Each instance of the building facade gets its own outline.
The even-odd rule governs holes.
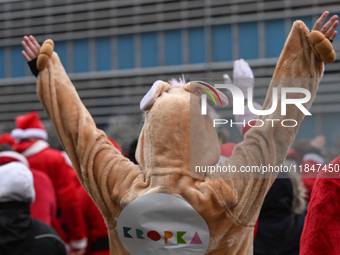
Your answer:
[[[127,115],[136,121],[140,115],[139,102],[156,79],[167,80],[185,75],[186,80],[204,80],[211,83],[221,83],[223,74],[227,73],[232,76],[233,60],[240,58],[248,60],[256,76],[255,101],[262,103],[278,58],[293,22],[300,18],[311,30],[313,24],[323,11],[328,10],[333,14],[340,14],[340,2],[333,0],[286,0],[282,1],[264,0],[186,0],[182,1],[160,0],[89,1],[85,0],[0,0],[0,129],[7,131],[14,127],[13,121],[16,116],[34,110],[38,111],[43,119],[47,119],[35,92],[35,79],[31,74],[21,54],[22,48],[20,44],[24,35],[34,35],[41,44],[47,37],[55,41],[55,49],[76,87],[81,98],[100,128],[108,129],[108,121],[112,116]],[[339,56],[335,63],[326,65],[325,73],[315,102],[311,110],[312,116],[306,117],[299,132],[298,137],[312,138],[317,134],[325,133],[329,144],[333,144],[340,131],[340,77]],[[217,110],[224,118],[232,118],[231,107]],[[235,128],[230,129],[232,141],[237,141],[241,139]],[[333,43],[336,51],[340,51],[340,36]]]

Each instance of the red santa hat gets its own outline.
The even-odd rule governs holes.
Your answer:
[[[30,137],[34,137],[44,139],[42,140],[47,140],[47,133],[43,124],[39,117],[39,116],[38,112],[32,112],[25,115],[18,116],[15,120],[16,124],[16,129],[15,129],[11,132],[11,136],[15,139],[22,140],[22,139],[26,139]]]
[[[1,135],[0,138],[0,145],[10,145],[12,147],[15,143],[15,141],[9,133],[5,133]]]

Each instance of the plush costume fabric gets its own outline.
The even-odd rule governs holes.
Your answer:
[[[97,128],[91,116],[82,103],[75,89],[62,66],[57,54],[53,53],[46,68],[40,72],[37,81],[37,91],[43,107],[53,122],[61,143],[71,160],[80,180],[97,205],[105,219],[109,233],[111,255],[128,254],[118,237],[116,225],[121,211],[133,200],[147,193],[166,193],[180,197],[192,206],[205,220],[210,230],[210,243],[206,254],[214,255],[227,254],[252,255],[254,225],[258,216],[264,198],[274,179],[252,179],[190,178],[190,156],[195,165],[213,165],[217,163],[220,153],[218,137],[209,116],[200,114],[200,97],[190,92],[190,86],[162,88],[152,106],[147,113],[144,126],[140,135],[136,156],[139,165],[134,164],[120,154],[103,132]],[[271,122],[265,121],[263,128],[253,128],[246,133],[244,141],[236,146],[232,155],[225,163],[239,167],[243,165],[253,165],[258,166],[262,164],[278,165],[282,164],[299,127],[285,128],[279,124],[272,128]],[[306,82],[298,85],[309,90],[314,100],[319,80],[323,72],[323,64],[308,39],[309,29],[299,20],[294,25],[281,55],[273,78],[317,78],[311,82]],[[260,119],[296,119],[300,125],[304,114],[294,106],[288,106],[287,116],[281,116],[280,107],[272,114],[260,117]],[[264,109],[269,109],[272,103],[271,94],[273,87],[287,86],[282,79],[274,79],[270,86],[269,92],[264,104]],[[196,121],[205,122],[206,126],[200,126],[190,135],[190,122],[195,125]],[[304,106],[309,109],[312,100]],[[189,137],[202,137],[194,140]],[[274,173],[267,176],[275,178]],[[292,82],[289,86],[297,86]],[[278,106],[282,102],[278,99]]]
[[[303,231],[300,243],[300,255],[334,255],[340,253],[340,219],[339,208],[340,186],[340,174],[333,171],[330,176],[334,178],[326,178],[328,173],[321,172],[315,182],[310,201]],[[330,163],[334,166],[335,164],[340,165],[340,156]]]

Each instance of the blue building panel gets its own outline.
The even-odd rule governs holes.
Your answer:
[[[283,19],[278,19],[274,20],[269,20],[265,21],[265,49],[266,53],[265,53],[267,58],[275,57],[279,57],[284,45],[286,37],[285,32],[285,20]]]
[[[313,28],[313,17],[311,16],[297,16],[299,17],[294,17],[292,18],[292,22],[297,21],[295,20],[299,20],[303,21],[310,30]]]
[[[104,71],[111,70],[112,68],[112,56],[113,58],[112,47],[111,38],[109,37],[101,37],[95,39],[96,63],[96,71]]]
[[[141,34],[141,66],[144,67],[154,67],[159,65],[158,54],[158,42],[157,33],[155,32],[147,32],[149,33],[145,33]]]
[[[65,41],[58,41],[54,42],[54,50],[58,55],[66,71],[70,70],[69,69],[68,53],[67,42]]]
[[[164,32],[164,47],[165,65],[169,66],[172,65],[181,65],[182,63],[182,39],[181,30],[177,29],[179,30],[169,30]]]
[[[332,146],[336,145],[333,143],[338,140],[340,136],[340,118],[339,113],[330,113],[328,114],[322,114],[322,132],[326,137],[326,145],[328,146]]]
[[[215,62],[226,61],[230,61],[233,59],[232,52],[232,33],[231,26],[229,25],[216,25],[212,27],[212,28],[213,60]]]
[[[299,140],[300,139],[313,139],[316,135],[316,121],[314,116],[305,116],[304,120],[302,122],[298,132],[296,136],[295,141]]]
[[[130,35],[122,35],[118,36],[118,69],[131,69],[135,67],[135,54],[134,49],[135,51],[134,42],[134,38],[132,34],[128,34]]]
[[[239,57],[245,59],[257,59],[259,56],[259,52],[258,40],[259,42],[258,33],[258,26],[257,22],[245,22],[247,23],[243,23],[239,24]]]
[[[89,72],[89,68],[90,64],[89,59],[90,54],[89,49],[89,44],[88,39],[82,39],[78,40],[75,40],[73,44],[74,62],[74,72],[76,73]]]
[[[5,51],[3,47],[0,47],[0,79],[5,78],[5,72],[6,74],[5,65]]]
[[[20,45],[16,46],[12,46],[11,49],[11,77],[17,78],[18,77],[23,77],[27,74],[25,74],[26,62],[21,53],[23,49],[24,48]]]
[[[205,34],[204,27],[196,27],[194,28],[190,28],[189,31],[189,63],[192,64],[201,63],[205,63],[206,61],[206,51]]]

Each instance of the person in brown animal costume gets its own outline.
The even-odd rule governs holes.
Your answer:
[[[161,81],[156,81],[141,103],[141,110],[146,111],[145,122],[139,138],[136,154],[137,164],[132,163],[117,150],[108,139],[104,132],[96,128],[95,122],[81,101],[53,48],[53,40],[46,40],[41,48],[37,63],[37,67],[40,71],[37,77],[37,92],[44,108],[54,125],[62,145],[69,156],[81,182],[96,204],[104,217],[108,228],[111,255],[180,254],[238,255],[252,254],[254,225],[258,216],[263,200],[277,173],[269,172],[257,179],[258,175],[249,174],[243,178],[235,178],[233,174],[226,173],[208,176],[196,175],[194,179],[189,172],[195,166],[217,166],[220,154],[219,139],[209,115],[201,115],[201,95],[196,91],[207,88],[202,82],[190,82],[182,86]],[[310,91],[311,99],[302,105],[307,109],[311,106],[324,70],[323,62],[332,63],[336,57],[329,39],[336,37],[337,16],[332,17],[328,23],[321,27],[328,14],[326,11],[320,18],[311,32],[302,21],[296,21],[293,25],[278,62],[262,109],[269,109],[272,105],[272,88],[293,87],[303,88]],[[263,121],[264,125],[260,128],[251,128],[246,134],[243,141],[235,147],[232,156],[224,162],[224,166],[232,166],[239,170],[242,166],[281,165],[304,117],[303,112],[294,105],[288,105],[286,115],[281,115],[281,100],[279,96],[277,109],[269,115],[259,116],[258,122]],[[24,43],[26,56],[28,61],[36,58],[37,54],[30,55],[33,38],[26,38]],[[280,122],[285,119],[295,119],[298,124],[293,127],[283,127]],[[220,92],[221,104],[226,105],[228,99]],[[290,98],[302,98],[300,93],[290,93]],[[272,123],[269,119],[280,120]]]

